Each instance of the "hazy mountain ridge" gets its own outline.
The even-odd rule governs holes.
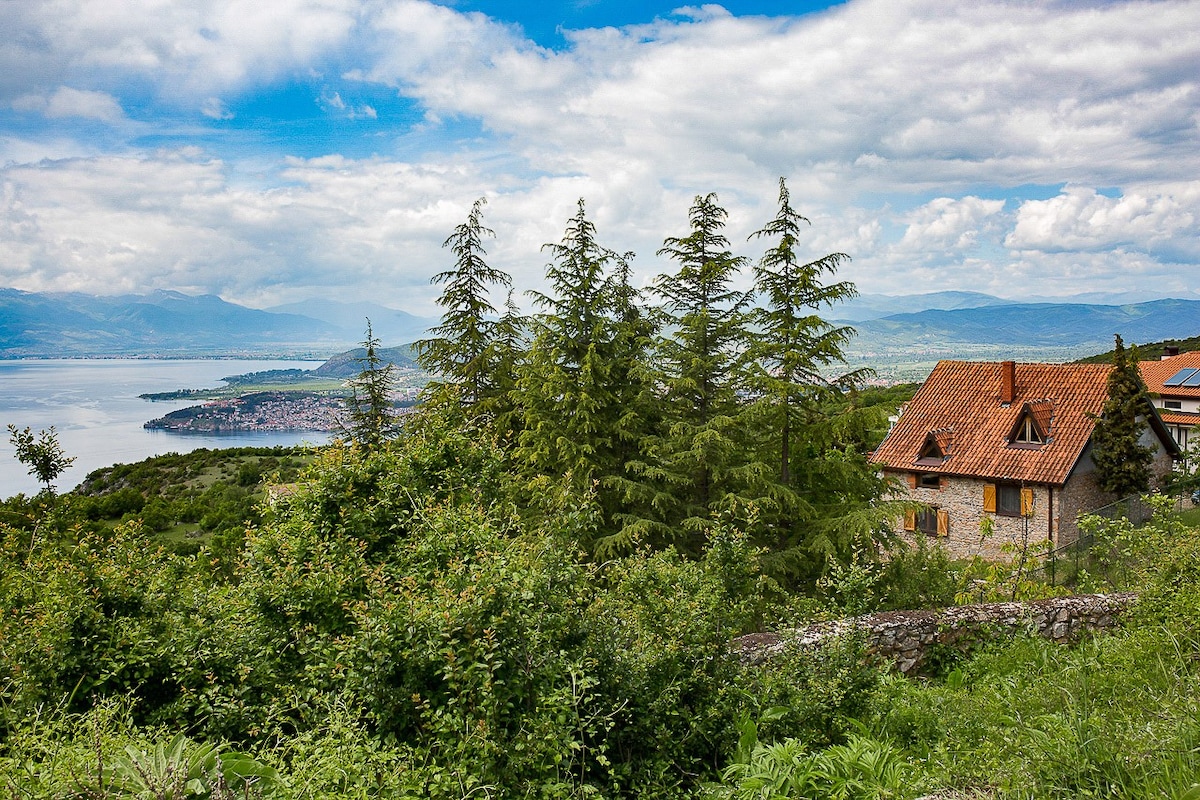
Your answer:
[[[835,304],[828,314],[840,321],[857,322],[881,318],[904,313],[916,313],[932,309],[949,310],[1009,304],[1017,302],[978,292],[960,291],[943,291],[939,292],[909,295],[861,294],[854,298]]]
[[[264,310],[273,313],[297,314],[322,321],[337,328],[348,341],[361,342],[365,334],[367,318],[371,322],[373,334],[385,344],[394,345],[409,343],[425,338],[429,329],[439,324],[440,320],[416,316],[404,311],[369,302],[344,302],[319,298],[312,298],[303,301],[270,307]]]
[[[105,297],[73,293],[35,293],[0,288],[0,358],[118,356],[306,355],[326,358],[361,343],[369,317],[376,337],[392,348],[423,338],[435,321],[369,302],[351,303],[318,299],[262,310],[243,307],[212,295],[192,296],[172,291]],[[868,295],[837,306],[823,315],[857,328],[853,351],[881,354],[940,348],[949,357],[976,357],[969,346],[1024,347],[1023,358],[1037,358],[1036,348],[1090,348],[1092,353],[1110,348],[1114,332],[1132,343],[1193,336],[1200,332],[1200,301],[1171,299],[1120,305],[1080,303],[1021,303],[975,292],[937,292],[904,296]],[[964,345],[964,354],[954,354],[955,345]],[[401,349],[398,358],[412,354]]]
[[[859,334],[859,345],[885,346],[962,343],[1029,346],[1034,347],[1067,347],[1097,345],[1102,349],[1111,346],[1113,334],[1119,333],[1128,343],[1193,336],[1200,330],[1200,301],[1165,299],[1126,305],[1100,305],[1065,303],[1006,304],[949,310],[932,309],[916,313],[900,314],[853,323]]]
[[[306,352],[332,353],[351,343],[335,326],[306,316],[269,312],[229,303],[213,295],[192,296],[170,291],[157,291],[151,294],[102,297],[76,293],[33,293],[0,288],[0,357],[77,357],[82,356],[280,354]]]

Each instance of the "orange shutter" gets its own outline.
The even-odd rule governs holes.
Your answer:
[[[1021,515],[1027,517],[1033,515],[1034,499],[1032,488],[1021,488]]]
[[[916,512],[913,510],[908,510],[904,512],[904,530],[912,532],[916,530]]]
[[[941,537],[947,537],[949,532],[949,515],[947,510],[937,510],[937,535]]]
[[[915,473],[908,473],[908,480],[910,489],[914,489],[918,487],[918,475]]]
[[[988,483],[984,485],[983,498],[983,509],[985,512],[996,513],[996,502],[997,492],[995,484]]]

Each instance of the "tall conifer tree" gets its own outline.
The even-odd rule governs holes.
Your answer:
[[[843,392],[853,389],[871,374],[867,369],[829,376],[845,365],[844,348],[854,334],[853,328],[831,324],[820,317],[820,309],[857,295],[854,285],[845,281],[826,282],[849,257],[838,251],[807,262],[798,255],[799,237],[809,221],[793,208],[785,181],[780,178],[777,215],[750,238],[767,238],[771,243],[755,269],[755,290],[761,304],[754,312],[755,335],[747,353],[751,367],[751,395],[756,398],[748,414],[759,446],[762,469],[746,468],[745,499],[756,504],[762,543],[773,551],[771,558],[793,573],[812,567],[812,552],[844,556],[855,538],[869,537],[875,520],[869,513],[853,520],[878,494],[878,480],[854,447],[855,436],[847,435],[865,422],[853,407],[839,413],[832,412]]]
[[[357,376],[349,382],[351,394],[347,401],[349,412],[349,433],[353,441],[365,447],[377,447],[395,434],[395,418],[391,394],[394,385],[393,364],[383,361],[377,351],[381,343],[380,339],[374,336],[371,323],[368,317],[365,338],[362,343],[365,353],[363,357],[358,359],[361,369]]]
[[[659,340],[656,360],[662,372],[667,430],[654,448],[647,472],[673,490],[673,508],[664,507],[664,494],[659,494],[660,531],[685,549],[694,552],[702,546],[703,537],[726,496],[732,474],[745,454],[740,436],[738,391],[744,386],[743,363],[749,293],[734,289],[732,283],[746,259],[732,254],[723,231],[727,214],[713,193],[696,198],[689,214],[691,231],[687,236],[667,238],[659,252],[680,264],[676,273],[659,275],[652,290],[664,301],[665,322],[672,335]]]
[[[533,340],[517,384],[524,417],[516,457],[533,475],[570,475],[578,490],[596,485],[607,518],[617,510],[610,481],[622,475],[629,428],[630,400],[638,377],[634,365],[640,361],[646,338],[630,331],[630,318],[635,312],[628,282],[627,258],[598,244],[594,224],[588,219],[581,199],[560,243],[545,244],[544,248],[553,258],[547,267],[549,293],[531,292],[542,313],[533,319]]]
[[[489,266],[484,259],[483,237],[496,235],[482,223],[482,208],[487,198],[479,198],[473,205],[466,221],[458,226],[443,244],[455,254],[455,266],[434,276],[430,283],[445,284],[437,303],[444,309],[441,324],[431,331],[435,338],[417,342],[418,361],[423,368],[441,376],[442,380],[431,384],[436,395],[444,395],[448,389],[458,392],[462,403],[476,413],[484,402],[495,397],[503,391],[496,385],[496,365],[498,330],[497,311],[488,298],[491,287],[512,288],[511,278],[506,272]]]

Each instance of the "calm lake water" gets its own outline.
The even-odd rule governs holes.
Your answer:
[[[96,359],[92,360],[0,360],[0,499],[20,493],[34,494],[42,487],[17,460],[8,439],[7,424],[36,431],[54,426],[64,451],[77,460],[56,482],[59,492],[75,488],[91,471],[117,463],[133,463],[154,455],[189,452],[199,448],[325,444],[329,434],[314,432],[277,432],[214,434],[183,434],[143,429],[144,422],[199,401],[146,402],[137,396],[144,393],[219,386],[226,376],[271,369],[314,369],[321,361]]]

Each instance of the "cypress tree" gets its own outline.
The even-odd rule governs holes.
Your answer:
[[[1107,379],[1108,396],[1101,416],[1093,418],[1096,422],[1092,437],[1092,457],[1095,464],[1098,484],[1105,491],[1113,493],[1122,498],[1148,491],[1150,482],[1150,468],[1153,458],[1153,450],[1140,444],[1140,438],[1146,427],[1144,416],[1149,405],[1144,384],[1138,371],[1136,354],[1131,359],[1125,349],[1120,335],[1115,335],[1114,367]]]

